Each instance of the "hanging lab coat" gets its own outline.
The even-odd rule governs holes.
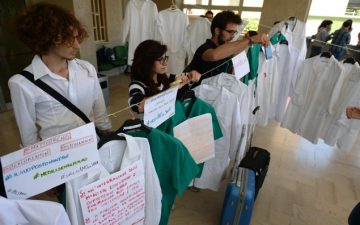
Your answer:
[[[296,83],[293,96],[292,96],[283,119],[281,126],[288,129],[294,133],[298,133],[305,114],[307,110],[306,106],[307,107],[311,98],[314,94],[317,83],[320,82],[321,77],[328,66],[331,59],[318,56],[306,59],[300,69]]]
[[[290,50],[288,45],[279,43],[273,47],[275,47],[275,49],[273,55],[273,56],[277,58],[277,63],[276,67],[279,83],[278,90],[277,103],[274,110],[275,118],[280,123],[283,119],[286,108],[291,83],[290,68],[290,63],[289,65],[288,60],[290,57]]]
[[[351,64],[345,63],[346,64],[342,64],[342,71],[340,76],[332,92],[331,100],[329,106],[329,112],[326,117],[326,122],[322,128],[322,133],[321,131],[320,137],[324,139],[325,140],[329,131],[329,129],[333,129],[332,127],[345,111],[345,108],[341,108],[348,106],[343,104],[347,104],[350,99],[344,96],[342,98],[343,102],[339,102],[339,100],[343,87],[343,85],[345,85],[347,78],[350,74],[354,66],[355,65]],[[337,140],[335,139],[331,141],[326,141],[329,145],[333,146],[335,145]]]
[[[121,38],[123,43],[129,42],[128,53],[128,65],[132,65],[134,54],[136,48],[142,41],[150,39],[154,39],[154,35],[155,23],[158,12],[156,4],[150,0],[130,0],[127,5],[123,22],[122,30],[122,34]]]
[[[313,143],[317,143],[318,138],[320,138],[321,132],[326,123],[326,118],[330,115],[329,107],[331,100],[332,93],[335,87],[336,83],[340,77],[342,70],[342,66],[334,57],[328,58],[324,58],[320,57],[320,61],[324,62],[325,61],[327,65],[322,74],[319,80],[317,80],[311,85],[314,85],[314,92],[310,97],[307,106],[306,104],[305,114],[302,121],[299,134],[305,138]]]
[[[84,224],[78,193],[79,189],[87,185],[129,166],[133,163],[142,160],[144,166],[145,178],[145,217],[144,224],[154,225],[158,225],[160,221],[161,211],[161,205],[162,193],[158,177],[155,170],[148,140],[144,138],[137,138],[124,134],[117,134],[120,136],[125,137],[126,141],[122,141],[116,140],[105,143],[99,150],[101,162],[100,169],[88,173],[66,183],[66,201],[67,211],[71,220],[71,225],[77,225]]]
[[[344,64],[343,79],[339,79],[337,86],[334,90],[329,108],[333,113],[331,119],[332,119],[324,132],[323,138],[325,142],[330,145],[334,145],[337,143],[338,147],[342,150],[350,150],[356,139],[359,131],[358,121],[354,120],[347,119],[346,114],[346,107],[351,106],[356,106],[360,105],[360,75],[360,68],[358,62],[353,65],[349,64]]]
[[[269,32],[269,37],[271,37],[278,32],[281,32],[285,36],[288,43],[289,48],[290,52],[290,56],[287,60],[289,67],[289,73],[291,84],[289,91],[288,96],[292,95],[292,93],[295,87],[295,83],[297,79],[297,75],[299,74],[299,69],[302,63],[305,59],[307,49],[306,46],[305,27],[305,23],[297,19],[295,21],[287,20],[281,22],[275,25]],[[288,26],[285,24],[288,23]]]
[[[164,44],[167,45],[169,58],[167,72],[171,74],[178,74],[183,71],[185,67],[185,63],[186,51],[184,47],[186,39],[186,29],[189,23],[188,16],[179,9],[166,9],[159,12],[156,22],[155,40],[158,40]]]
[[[221,73],[217,75],[203,80],[202,79],[202,84],[207,84],[211,86],[219,88],[223,87],[232,93],[237,97],[239,103],[240,111],[240,115],[242,122],[242,124],[248,124],[250,112],[250,103],[251,91],[250,91],[248,86],[236,79],[235,75],[225,73]]]
[[[215,141],[215,158],[206,161],[200,178],[194,181],[194,186],[201,188],[208,188],[212,190],[217,191],[224,176],[231,158],[233,161],[237,155],[243,156],[243,152],[240,151],[240,139],[242,128],[238,101],[236,96],[224,88],[216,88],[206,84],[202,84],[194,89],[196,96],[213,106],[223,132],[223,137]]]
[[[186,30],[186,37],[185,46],[189,63],[191,62],[196,50],[198,49],[198,47],[205,43],[207,39],[210,39],[212,35],[211,34],[211,29],[210,31],[211,22],[206,18],[200,17],[195,20],[189,24]]]
[[[64,208],[61,204],[54,202],[49,201],[31,200],[11,200],[4,198],[0,196],[0,224],[5,225],[14,225],[18,224],[25,225],[70,225],[69,219]]]
[[[259,111],[256,115],[256,123],[262,126],[266,126],[270,117],[271,119],[271,107],[275,107],[277,99],[277,95],[278,83],[279,83],[277,73],[277,60],[275,56],[270,59],[265,59],[265,55],[261,52],[259,55],[259,64],[257,81],[256,94],[256,104],[261,107]]]

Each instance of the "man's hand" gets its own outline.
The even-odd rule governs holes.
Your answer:
[[[194,70],[192,70],[191,72],[190,70],[189,77],[190,81],[193,82],[198,82],[200,80],[201,76],[201,75],[198,71]]]
[[[267,35],[263,33],[260,33],[256,35],[251,37],[252,42],[254,43],[258,43],[263,45],[266,46],[269,44],[269,39]]]
[[[359,119],[360,121],[360,107],[347,107],[346,110],[346,115],[348,119]]]

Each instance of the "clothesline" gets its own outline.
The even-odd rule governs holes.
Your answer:
[[[131,109],[134,106],[136,106],[140,104],[141,103],[136,103],[138,104],[133,104],[124,108],[121,109],[113,113],[107,115],[106,117],[111,117],[109,116],[117,117],[116,115],[127,110],[129,110],[132,115],[133,115]],[[231,60],[232,60],[232,58],[215,67],[199,75],[202,76],[218,68]]]
[[[107,117],[114,116],[112,117],[117,117],[117,114],[119,114],[124,111],[129,110],[132,115],[133,115],[130,109],[134,106],[136,106],[140,104],[141,103],[136,103],[138,104],[134,104],[121,109],[113,113],[107,115]],[[350,48],[337,45],[329,43],[315,39],[311,38],[311,40],[322,43],[329,45],[335,46],[337,47],[341,47],[345,49],[347,49],[351,51],[358,52],[360,53],[360,50],[350,49]],[[227,63],[233,59],[231,58],[229,59],[217,66],[199,75],[202,76],[206,74],[209,73]],[[258,26],[266,28],[270,28],[271,29],[272,27],[267,25],[261,24],[258,25]]]
[[[314,38],[307,38],[310,39],[313,41],[326,44],[327,45],[336,46],[334,47],[339,47],[349,50],[349,51],[358,52],[360,53],[360,50],[353,49],[346,47],[330,43],[318,40]],[[271,29],[272,27],[267,25],[259,24],[258,26]]]

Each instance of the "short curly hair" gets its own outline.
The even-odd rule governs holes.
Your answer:
[[[50,48],[64,44],[72,44],[74,40],[73,33],[75,29],[78,33],[77,39],[81,43],[88,35],[88,34],[82,24],[76,19],[74,15],[65,9],[53,4],[45,3],[39,3],[31,6],[19,14],[15,20],[15,25],[18,36],[21,41],[33,51],[37,54],[44,54],[48,52]]]

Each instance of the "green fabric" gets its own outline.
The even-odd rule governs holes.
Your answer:
[[[117,60],[127,61],[127,54],[128,56],[127,50],[125,46],[115,46],[113,49],[116,61]]]
[[[281,41],[286,40],[286,38],[283,34],[279,33],[274,35],[273,35],[270,40],[271,44],[274,45],[280,42]]]
[[[109,70],[113,68],[115,68],[113,67],[115,66],[110,63],[105,63],[103,64],[99,64],[98,67],[98,71],[104,71]]]
[[[130,131],[128,134],[135,137],[143,137],[148,139],[155,169],[159,179],[162,192],[162,204],[160,225],[166,225],[168,222],[171,209],[177,195],[181,196],[186,189],[193,178],[198,174],[199,168],[184,145],[177,139],[155,128],[148,133],[145,131]]]
[[[125,60],[114,60],[116,61],[111,61],[111,64],[116,67],[126,65],[127,61]]]
[[[259,44],[253,44],[249,49],[247,53],[247,57],[249,62],[250,72],[241,79],[241,81],[247,85],[248,85],[250,80],[256,79],[258,74],[259,58],[260,51],[261,49],[261,45]]]

